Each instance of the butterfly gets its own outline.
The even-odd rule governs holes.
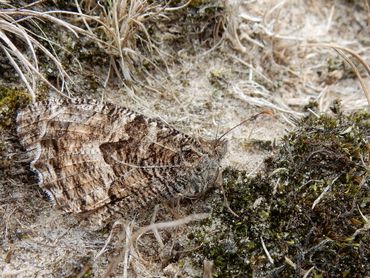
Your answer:
[[[163,198],[169,200],[178,198],[193,197],[206,191],[220,180],[221,169],[220,163],[226,152],[227,146],[226,140],[216,139],[210,140],[190,136],[172,127],[160,119],[153,119],[123,107],[94,100],[79,99],[53,99],[34,103],[18,112],[16,121],[19,140],[26,150],[31,160],[30,167],[38,176],[39,185],[55,206],[66,212],[81,213],[98,210],[104,207],[113,207],[115,211],[128,212],[160,202]]]

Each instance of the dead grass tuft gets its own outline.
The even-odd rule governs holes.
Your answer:
[[[143,276],[147,277],[151,276],[151,267],[152,262],[147,261],[141,253],[139,249],[139,245],[144,245],[146,250],[148,247],[139,239],[144,235],[152,232],[156,240],[159,247],[158,255],[164,248],[164,245],[159,232],[161,230],[170,230],[190,223],[191,222],[204,220],[210,217],[210,213],[205,213],[193,214],[173,221],[159,222],[155,223],[155,218],[157,211],[155,208],[151,223],[152,224],[138,228],[136,223],[133,221],[126,223],[120,221],[116,221],[111,228],[110,234],[105,243],[104,246],[95,257],[96,260],[108,251],[108,246],[114,242],[115,250],[118,251],[116,255],[110,257],[110,262],[103,276],[104,277],[110,277],[116,270],[121,263],[123,267],[123,277],[130,277],[129,270],[134,271],[137,276]],[[114,236],[117,235],[117,240],[114,241]],[[143,252],[147,253],[148,249]]]
[[[97,43],[110,57],[111,65],[110,69],[114,71],[118,77],[120,77],[124,83],[130,84],[133,80],[133,72],[135,72],[135,66],[139,60],[143,60],[154,65],[150,58],[141,53],[139,45],[144,48],[153,55],[157,55],[160,52],[153,42],[145,24],[148,20],[153,21],[160,17],[165,17],[164,12],[165,4],[140,0],[131,1],[125,0],[118,0],[108,1],[103,4],[99,2],[85,1],[81,5],[75,0],[81,19],[84,23],[87,30]],[[87,17],[86,14],[92,15]],[[107,78],[109,78],[109,71]]]
[[[79,32],[83,32],[83,30],[63,20],[58,18],[54,15],[63,11],[42,12],[21,8],[19,9],[7,8],[5,9],[0,9],[0,48],[16,71],[34,100],[36,99],[37,84],[40,80],[44,82],[53,89],[66,97],[69,97],[68,87],[66,85],[66,80],[70,78],[64,68],[62,63],[56,54],[53,44],[43,32],[40,24],[47,22],[54,24],[59,27],[65,28],[73,33],[77,38]],[[53,62],[58,72],[58,76],[60,80],[59,84],[52,84],[44,75],[39,65],[40,63],[39,58],[40,54],[45,56],[48,59]],[[39,30],[41,34],[37,34],[32,31],[34,29]],[[44,42],[48,43],[49,50],[44,44]]]
[[[280,114],[289,113],[295,114],[293,107],[302,106],[308,104],[308,94],[313,96],[316,91],[322,112],[327,111],[332,102],[336,98],[342,98],[345,107],[354,110],[366,107],[363,101],[358,100],[358,94],[347,95],[343,98],[343,92],[338,92],[337,87],[339,83],[353,78],[353,71],[358,78],[369,102],[369,94],[365,88],[365,83],[353,67],[332,67],[332,62],[338,59],[327,49],[313,52],[312,45],[331,45],[350,54],[366,67],[366,63],[369,59],[369,53],[359,39],[366,34],[364,22],[360,20],[361,9],[369,10],[367,1],[354,4],[341,2],[334,5],[330,2],[319,4],[315,2],[307,2],[299,1],[294,3],[287,1],[261,1],[260,5],[256,5],[237,0],[228,2],[227,7],[228,14],[225,37],[238,55],[230,56],[238,62],[245,65],[249,72],[249,79],[234,82],[232,91],[240,100],[262,107],[268,107],[278,110]],[[348,22],[361,25],[356,36],[345,30]],[[356,12],[356,16],[350,15],[345,19],[339,15],[350,11]],[[367,37],[363,37],[363,41],[368,41]],[[327,88],[322,89],[323,83]],[[284,94],[284,99],[279,97]]]

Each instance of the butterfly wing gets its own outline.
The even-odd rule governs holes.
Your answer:
[[[80,212],[95,209],[110,202],[108,191],[112,183],[116,178],[111,168],[103,158],[99,146],[103,143],[114,140],[113,131],[118,132],[125,123],[122,118],[130,119],[132,112],[126,109],[107,104],[103,104],[98,102],[74,99],[76,100],[52,100],[36,103],[19,112],[17,118],[17,130],[21,142],[32,158],[31,167],[38,174],[40,187],[46,191],[59,207],[68,212]]]
[[[168,198],[178,195],[187,190],[189,183],[198,183],[203,185],[207,183],[208,173],[201,180],[197,176],[203,176],[195,173],[198,165],[207,170],[208,161],[215,161],[209,141],[195,139],[172,128],[160,120],[150,119],[127,109],[113,105],[90,100],[72,99],[74,100],[51,100],[34,104],[19,112],[17,118],[18,132],[20,140],[32,158],[31,167],[39,176],[39,184],[60,208],[68,212],[84,212],[97,209],[109,203],[119,201],[129,209],[144,206],[153,200],[163,197]]]

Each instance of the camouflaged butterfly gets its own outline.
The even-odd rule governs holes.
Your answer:
[[[124,213],[158,202],[162,199],[177,198],[187,196],[191,197],[203,192],[215,184],[220,176],[220,162],[226,151],[226,140],[207,140],[189,136],[175,129],[158,119],[151,119],[123,107],[91,100],[72,99],[68,100],[51,100],[35,103],[20,111],[17,116],[17,131],[21,142],[32,158],[31,167],[39,176],[39,184],[57,207],[67,212],[80,213],[106,208]]]

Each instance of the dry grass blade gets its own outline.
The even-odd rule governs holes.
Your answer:
[[[17,20],[13,20],[12,24],[17,24],[23,21],[27,21],[32,18],[33,19],[39,19],[39,20],[43,19],[56,24],[63,27],[67,29],[71,32],[76,36],[80,33],[87,33],[84,30],[76,26],[54,16],[54,14],[77,15],[79,14],[77,13],[65,11],[56,11],[58,10],[52,11],[40,12],[32,10],[22,9],[7,9],[3,10],[0,10],[0,15],[5,14],[13,18],[16,17],[22,16],[25,17]]]
[[[311,267],[308,271],[307,270],[303,277],[304,278],[308,278],[310,273],[315,269],[315,267]]]
[[[32,99],[32,101],[35,101],[36,97],[35,93],[34,82],[32,82],[32,87],[31,85],[28,81],[26,76],[24,74],[20,68],[17,63],[7,49],[2,45],[0,45],[0,46],[15,69],[26,86],[31,95]],[[0,39],[2,34],[0,32]]]
[[[106,252],[108,246],[111,241],[114,234],[116,228],[123,225],[120,221],[115,221],[113,224],[109,235],[105,242],[105,243],[103,247],[96,255],[94,259],[96,260],[105,252]]]
[[[210,213],[201,213],[199,214],[195,214],[189,215],[183,218],[172,221],[155,223],[151,223],[151,224],[144,227],[139,228],[135,233],[133,233],[130,239],[131,245],[131,254],[135,254],[136,260],[139,261],[139,260],[144,262],[144,260],[138,250],[138,242],[141,236],[150,231],[155,232],[153,233],[158,233],[158,230],[169,229],[170,229],[183,225],[190,223],[190,222],[203,220],[210,217]],[[158,244],[161,245],[161,243]],[[155,212],[154,215],[155,217]]]
[[[357,68],[351,60],[340,50],[336,49],[336,50],[345,61],[351,66],[355,73],[357,77],[364,92],[368,102],[369,108],[370,106],[370,93],[369,89],[366,84]]]
[[[196,214],[190,215],[181,219],[176,220],[172,221],[155,223],[141,228],[133,234],[132,239],[135,241],[139,239],[140,237],[149,231],[155,229],[167,229],[172,228],[189,223],[193,221],[199,221],[207,218],[210,217],[210,213],[199,213],[201,214]]]
[[[139,58],[145,60],[155,67],[158,68],[152,61],[138,50],[136,45],[139,40],[151,54],[154,51],[161,55],[161,52],[152,41],[144,23],[158,16],[165,16],[160,13],[166,10],[160,4],[150,3],[145,0],[137,0],[133,1],[123,0],[116,0],[110,1],[104,4],[99,3],[94,6],[90,3],[86,3],[88,12],[94,10],[99,14],[99,17],[88,16],[83,13],[80,3],[76,0],[74,0],[82,20],[92,39],[107,53],[111,56],[111,67],[122,81],[130,83],[133,79],[132,73],[135,61]]]
[[[364,2],[368,17],[367,15],[367,18],[368,22],[368,26],[370,26],[370,4],[368,0],[364,0]]]
[[[38,64],[35,51],[33,46],[28,35],[22,28],[18,28],[13,25],[7,21],[0,18],[0,37],[3,42],[0,46],[8,58],[11,63],[18,73],[25,84],[31,95],[33,100],[35,100],[35,93],[36,81],[33,75],[30,73],[31,82],[28,81],[20,66],[12,56],[16,57],[20,64],[25,68],[27,72],[31,73],[34,68],[38,73]],[[31,52],[33,60],[33,65],[27,58],[15,45],[5,32],[11,33],[19,37],[23,38]]]
[[[139,249],[135,246],[140,237],[146,233],[150,231],[158,234],[158,230],[163,229],[169,229],[173,228],[189,223],[193,221],[199,221],[207,218],[211,215],[208,213],[201,213],[197,214],[190,215],[186,217],[172,221],[156,223],[152,223],[150,225],[140,228],[135,232],[133,234],[133,228],[134,224],[132,221],[128,224],[123,226],[123,231],[119,234],[118,245],[120,250],[118,255],[112,259],[103,277],[110,277],[110,276],[118,266],[118,265],[123,260],[123,277],[128,277],[128,270],[130,263],[139,263],[139,261],[144,261],[137,250]],[[118,225],[123,225],[119,222],[117,222],[113,225],[111,233],[107,240],[107,241],[103,248],[95,258],[96,260],[106,249],[108,244],[111,240],[113,233],[113,229]],[[157,208],[156,208],[152,218],[152,222],[154,221],[157,212]]]
[[[152,230],[155,237],[158,243],[159,244],[161,249],[165,248],[164,247],[164,244],[160,235],[157,229],[154,226],[153,230]],[[159,205],[156,205],[154,209],[154,212],[152,217],[151,224],[154,224],[155,222],[156,217],[159,209]]]
[[[193,0],[190,0],[188,1],[184,4],[180,6],[171,8],[165,8],[166,11],[174,11],[182,9],[188,6]]]
[[[345,52],[356,58],[357,61],[363,66],[367,73],[370,78],[370,68],[368,64],[364,61],[360,55],[359,55],[354,51],[345,47],[339,46],[340,45],[330,44],[319,43],[317,44],[308,44],[308,46],[314,46],[332,48],[337,51],[342,58],[351,66],[359,81],[365,95],[367,99],[369,107],[370,107],[370,91],[362,77],[357,68],[354,64],[343,52]]]
[[[120,262],[123,262],[123,277],[128,277],[129,273],[128,270],[131,263],[137,264],[137,266],[141,265],[140,261],[145,262],[138,251],[137,243],[140,237],[151,230],[156,236],[160,238],[158,230],[174,228],[194,221],[199,221],[208,218],[211,214],[203,213],[190,215],[181,219],[166,222],[154,223],[158,208],[156,206],[150,225],[140,228],[135,232],[132,231],[136,223],[132,222],[125,224],[117,220],[113,225],[109,236],[100,252],[95,257],[96,261],[102,254],[106,252],[108,246],[112,241],[113,236],[117,231],[117,229],[121,230],[119,233],[119,237],[117,242],[115,245],[119,251],[117,256],[112,259],[107,268],[103,277],[109,277],[115,270],[118,266]],[[158,243],[163,247],[164,245],[161,239]],[[144,271],[145,267],[143,267]]]
[[[79,3],[78,0],[75,0],[75,4],[77,8],[79,16],[81,17],[81,19],[83,22],[85,26],[90,34],[93,34],[93,32],[89,25],[87,21],[87,18],[88,16],[84,14],[83,13]],[[90,4],[92,3],[88,3],[87,6],[87,10],[91,10],[92,9]]]
[[[133,222],[129,223],[129,224],[124,226],[124,231],[119,234],[118,244],[120,249],[119,254],[115,257],[112,260],[103,276],[104,277],[111,277],[111,275],[118,266],[119,262],[123,259],[124,266],[123,275],[124,278],[127,278],[131,249],[132,249],[130,240],[132,236],[132,234]],[[124,242],[125,242],[124,246],[119,246]]]
[[[274,261],[271,256],[266,246],[262,237],[260,237],[260,238],[262,245],[264,251],[267,256],[268,259],[271,264],[274,264]]]
[[[34,101],[36,97],[36,89],[37,81],[41,80],[54,90],[66,97],[70,96],[63,93],[66,81],[71,79],[64,69],[62,64],[56,55],[50,52],[39,40],[41,39],[50,42],[47,38],[33,33],[23,25],[35,26],[37,20],[50,22],[63,27],[70,31],[78,38],[78,33],[82,33],[87,34],[87,32],[51,14],[60,13],[70,14],[70,12],[57,11],[41,12],[24,9],[0,9],[0,45],[2,50],[25,84]],[[40,71],[38,58],[36,53],[37,48],[42,54],[53,62],[57,69],[61,83],[61,89],[50,83]],[[29,55],[17,46],[15,40],[23,41]]]
[[[47,80],[40,72],[38,66],[38,62],[34,47],[39,48],[46,56],[52,60],[57,67],[63,84],[64,83],[65,77],[69,78],[68,74],[64,70],[62,65],[60,61],[51,53],[39,42],[35,39],[31,37],[20,27],[16,27],[12,26],[2,25],[2,30],[15,34],[18,38],[26,40],[28,46],[32,53],[33,61],[29,61],[29,58],[25,55],[17,48],[9,37],[3,32],[1,37],[6,44],[11,49],[11,53],[20,61],[20,65],[24,67],[31,77],[33,86],[33,94],[36,86],[36,80],[33,74],[35,74],[47,84],[52,88],[63,95],[67,97],[62,91],[58,89]],[[23,71],[22,74],[24,76]]]

